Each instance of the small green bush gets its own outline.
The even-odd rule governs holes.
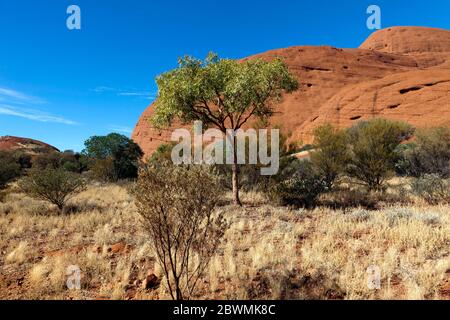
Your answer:
[[[380,118],[376,118],[369,121],[363,121],[352,127],[348,131],[350,144],[351,156],[348,168],[348,174],[366,186],[371,190],[382,190],[386,180],[392,176],[395,171],[395,164],[398,158],[397,149],[400,143],[410,138],[414,130],[411,126],[404,122],[393,121]]]
[[[430,129],[420,130],[417,135],[417,147],[412,150],[406,155],[410,166],[409,169],[409,173],[414,176],[418,177],[424,174],[436,174],[443,178],[450,178],[450,127],[439,127]]]
[[[79,175],[66,171],[61,168],[57,169],[47,168],[43,170],[37,170],[35,169],[30,172],[28,176],[19,181],[19,185],[22,191],[34,198],[47,201],[57,206],[61,213],[69,198],[85,189],[85,182]]]
[[[272,186],[269,191],[269,198],[277,202],[282,205],[291,205],[299,207],[311,207],[315,205],[318,196],[327,190],[327,184],[323,177],[318,173],[316,168],[312,165],[310,161],[304,161],[300,161],[296,166],[295,173],[290,177]]]
[[[21,172],[21,167],[17,160],[12,153],[0,151],[0,189],[2,189],[11,181],[20,176]]]
[[[338,178],[345,173],[346,167],[350,158],[348,143],[348,134],[343,130],[339,130],[328,124],[326,124],[315,129],[314,134],[314,142],[315,150],[311,155],[311,161],[316,166],[326,182],[328,189],[331,189]]]
[[[33,160],[32,164],[32,168],[42,170],[48,168],[54,169],[63,168],[64,170],[76,173],[82,173],[88,169],[88,160],[86,156],[74,152],[70,150],[68,150],[61,153],[56,151],[48,153],[40,154]]]
[[[450,179],[442,179],[439,175],[435,174],[428,174],[421,177],[413,180],[411,186],[413,193],[424,199],[426,201],[431,204],[446,203],[450,203]]]

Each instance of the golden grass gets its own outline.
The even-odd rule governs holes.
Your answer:
[[[311,210],[295,210],[269,205],[259,193],[247,193],[242,198],[246,205],[242,208],[227,206],[221,207],[230,223],[220,250],[213,258],[201,284],[197,298],[254,299],[438,299],[447,298],[440,289],[450,269],[450,205],[430,206],[420,202],[407,206],[389,206],[377,211],[367,211],[358,209],[343,211],[318,208]],[[0,205],[0,264],[2,280],[0,286],[0,298],[71,299],[165,299],[169,297],[163,283],[155,290],[143,290],[140,283],[150,271],[162,279],[163,273],[155,262],[151,246],[140,223],[133,200],[123,185],[93,185],[70,201],[69,214],[59,216],[51,206],[18,193],[9,193]],[[81,271],[81,290],[68,290],[66,270],[71,265],[79,266]],[[369,289],[367,268],[375,265],[380,271],[381,289]],[[16,279],[24,279],[20,285],[6,286],[7,282],[17,283]],[[117,253],[113,249],[113,245],[118,243],[124,245]]]

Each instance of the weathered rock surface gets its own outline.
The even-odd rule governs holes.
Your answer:
[[[43,142],[27,138],[23,138],[11,136],[2,136],[0,139],[0,150],[11,151],[21,151],[33,155],[37,154],[50,152],[55,151],[59,152],[60,151],[56,148]]]
[[[273,50],[243,59],[263,58],[268,60],[278,57],[282,57],[291,71],[297,78],[300,84],[299,90],[284,97],[271,121],[272,125],[280,125],[284,131],[292,133],[291,139],[309,144],[312,140],[312,132],[315,127],[326,122],[330,122],[340,127],[347,127],[359,120],[381,117],[407,121],[418,127],[441,125],[450,125],[450,31],[432,28],[414,27],[394,27],[375,32],[357,49],[340,49],[327,46],[302,46]],[[136,126],[132,137],[142,148],[147,155],[151,154],[160,144],[169,141],[172,129],[160,131],[151,128],[148,120],[153,115],[153,109],[150,105],[143,113]],[[175,123],[172,128],[181,127]]]

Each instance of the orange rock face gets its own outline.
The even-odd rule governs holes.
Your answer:
[[[278,57],[282,57],[290,70],[297,78],[300,84],[299,90],[284,97],[271,121],[272,125],[280,125],[283,130],[292,134],[291,139],[308,143],[312,142],[312,132],[316,126],[329,122],[342,128],[350,126],[359,120],[381,117],[407,121],[417,127],[444,125],[450,125],[450,31],[438,29],[417,27],[394,27],[373,33],[358,49],[341,49],[325,46],[302,46],[273,50],[244,59],[262,58],[268,60]],[[151,154],[160,144],[169,141],[172,130],[178,126],[162,131],[152,129],[148,121],[154,111],[151,105],[142,115],[135,128],[132,137],[142,148],[147,155]]]

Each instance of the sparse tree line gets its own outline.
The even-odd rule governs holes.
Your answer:
[[[120,134],[112,133],[106,136],[94,136],[85,141],[85,149],[80,153],[71,151],[44,153],[34,156],[18,151],[9,152],[5,151],[0,152],[0,189],[4,189],[9,182],[17,180],[19,188],[26,193],[36,198],[47,201],[55,205],[61,213],[67,201],[74,195],[85,189],[87,180],[95,180],[103,182],[116,182],[120,180],[137,179],[138,169],[143,153],[139,146],[130,139]]]
[[[240,189],[264,192],[269,199],[282,205],[309,207],[319,204],[343,207],[372,206],[373,198],[389,198],[387,181],[395,177],[407,177],[409,182],[406,188],[431,203],[450,201],[450,130],[447,126],[417,130],[405,122],[395,121],[379,118],[366,121],[361,121],[347,129],[338,129],[327,123],[315,129],[313,145],[307,145],[310,155],[309,159],[298,159],[295,154],[299,149],[294,144],[286,145],[287,136],[282,135],[280,150],[280,170],[276,176],[261,176],[259,170],[259,165],[239,165]],[[171,163],[171,144],[166,144],[159,147],[149,161],[154,164]],[[226,165],[215,165],[213,171],[218,176],[223,188],[231,190],[231,168]],[[332,203],[326,201],[319,203],[318,197],[326,194],[342,198]]]

